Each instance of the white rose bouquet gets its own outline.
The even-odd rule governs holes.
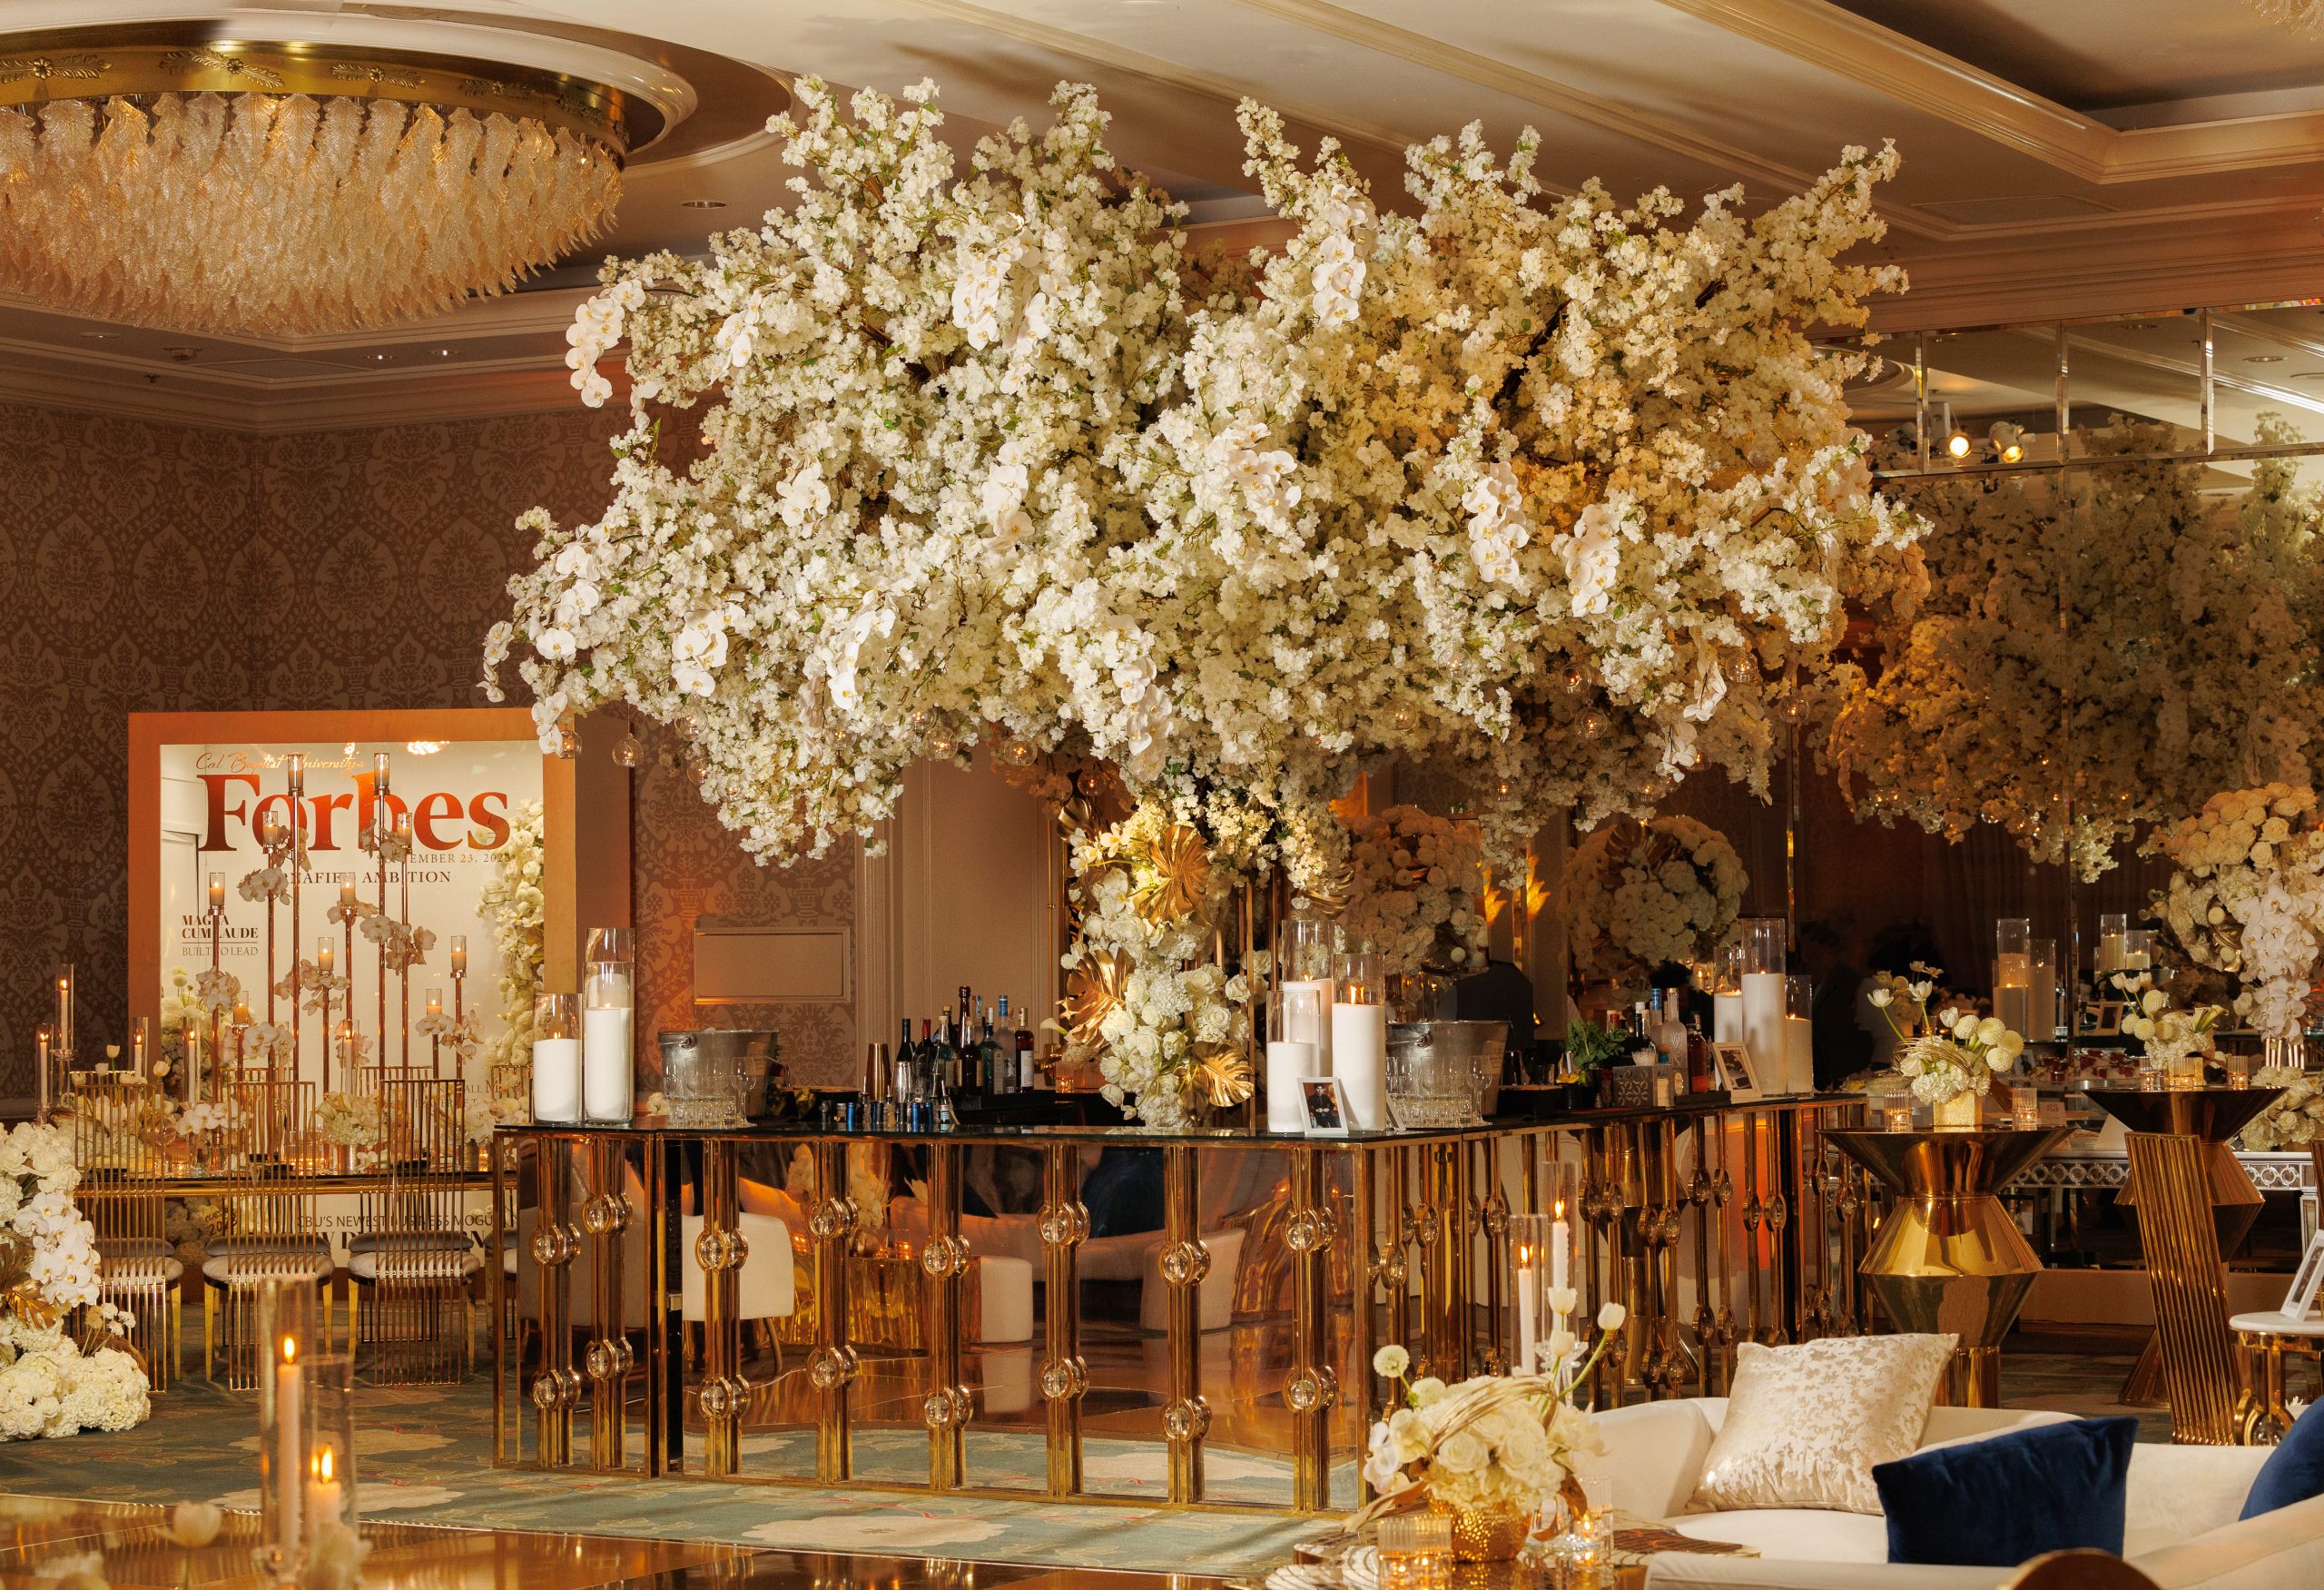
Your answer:
[[[1488,922],[1483,908],[1483,863],[1475,825],[1433,815],[1410,805],[1348,821],[1354,885],[1338,921],[1349,938],[1370,940],[1393,973],[1465,976],[1483,967]]]
[[[85,1428],[126,1430],[148,1417],[149,1381],[134,1355],[101,1345],[87,1353],[65,1329],[65,1316],[81,1309],[94,1318],[93,1336],[102,1344],[119,1337],[126,1320],[101,1300],[94,1230],[73,1202],[80,1174],[70,1134],[61,1127],[23,1123],[0,1135],[0,1440],[66,1436]]]
[[[1738,854],[1721,833],[1692,818],[1670,815],[1642,823],[1626,819],[1612,821],[1588,835],[1568,859],[1565,891],[1568,924],[1577,969],[1585,979],[1636,984],[1664,963],[1707,961],[1725,940],[1739,914],[1748,880]]]
[[[1876,985],[1867,997],[1882,1012],[1903,1044],[1896,1063],[1898,1072],[1910,1081],[1914,1095],[1931,1105],[1945,1105],[1963,1097],[1988,1093],[1994,1074],[2008,1071],[2023,1051],[2025,1040],[1996,1018],[1947,1005],[1932,1015],[1927,1007],[1941,972],[1935,968],[1918,968],[1926,975],[1907,985],[1905,998],[1899,999],[1893,984]]]
[[[1388,1512],[1426,1504],[1460,1512],[1521,1515],[1528,1523],[1555,1501],[1578,1510],[1584,1506],[1576,1473],[1580,1459],[1606,1450],[1590,1415],[1571,1403],[1571,1393],[1614,1339],[1625,1318],[1621,1304],[1608,1303],[1600,1312],[1598,1342],[1586,1355],[1578,1348],[1562,1318],[1556,1328],[1565,1337],[1562,1350],[1553,1342],[1543,1371],[1478,1376],[1451,1387],[1430,1376],[1405,1384],[1411,1357],[1402,1346],[1383,1347],[1374,1354],[1373,1371],[1403,1386],[1404,1405],[1371,1428],[1363,1472],[1376,1498],[1351,1520],[1351,1531]]]
[[[2324,826],[2312,789],[2279,783],[2213,795],[2197,815],[2156,835],[2149,844],[2177,865],[2158,906],[2175,936],[2196,963],[2238,976],[2242,986],[2234,1009],[2270,1039],[2297,1040],[2304,1031],[2310,984],[2324,942]]]
[[[2254,1072],[2253,1085],[2283,1088],[2285,1092],[2238,1135],[2240,1145],[2248,1151],[2265,1151],[2300,1149],[2324,1138],[2324,1073],[2298,1067],[2264,1067]]]

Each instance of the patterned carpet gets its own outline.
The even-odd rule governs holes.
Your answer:
[[[641,1479],[489,1466],[489,1384],[481,1378],[459,1388],[369,1388],[359,1392],[358,1457],[364,1514],[385,1520],[812,1549],[834,1547],[1008,1563],[1230,1574],[1282,1562],[1293,1543],[1315,1533],[1315,1522],[1286,1516],[1176,1512],[1157,1507],[1055,1502],[1033,1493],[1023,1501]],[[131,1432],[0,1447],[0,1490],[56,1496],[168,1503],[191,1498],[254,1508],[255,1403],[192,1379],[156,1401],[154,1418]],[[2168,1439],[2167,1414],[2122,1408],[2114,1399],[2132,1360],[2122,1356],[2024,1353],[2004,1357],[2004,1400],[2084,1414],[2138,1412],[2146,1440]],[[1090,1484],[1126,1496],[1164,1494],[1158,1447],[1092,1438],[1085,1457]],[[984,1482],[1039,1488],[1043,1457],[1039,1436],[992,1431],[970,1436],[970,1472]],[[1207,1455],[1208,1482],[1219,1493],[1269,1499],[1287,1493],[1286,1463],[1275,1455],[1213,1449]],[[858,1472],[905,1479],[926,1475],[925,1435],[898,1428],[858,1434]],[[745,1435],[744,1464],[769,1471],[812,1462],[812,1434],[772,1431]]]

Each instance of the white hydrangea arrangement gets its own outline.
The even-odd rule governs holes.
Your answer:
[[[71,1136],[61,1127],[23,1122],[0,1136],[0,1440],[68,1436],[86,1428],[123,1431],[143,1421],[150,1412],[148,1377],[133,1354],[102,1345],[85,1353],[65,1327],[74,1310],[85,1310],[99,1320],[95,1333],[102,1343],[119,1336],[122,1322],[114,1310],[100,1302],[99,1263],[94,1230],[72,1199],[80,1179]]]
[[[1740,857],[1722,833],[1688,816],[1668,815],[1642,824],[1627,818],[1610,822],[1586,836],[1569,857],[1565,877],[1565,914],[1576,969],[1586,980],[1637,983],[1665,963],[1708,961],[1726,940],[1738,917],[1748,881]]]
[[[1483,859],[1475,825],[1435,815],[1406,804],[1347,820],[1354,884],[1338,921],[1349,940],[1367,940],[1383,955],[1390,973],[1467,976],[1485,965],[1488,921],[1483,907]]]
[[[1133,794],[1202,806],[1220,854],[1322,872],[1334,799],[1364,757],[1402,753],[1457,770],[1502,860],[1539,809],[1641,810],[1689,770],[1715,765],[1762,788],[1785,696],[1829,661],[1852,603],[1911,597],[1920,582],[1916,520],[1876,498],[1841,388],[1866,359],[1808,339],[1805,326],[1861,323],[1866,294],[1903,285],[1895,270],[1837,262],[1883,230],[1871,199],[1896,157],[1852,150],[1807,193],[1747,221],[1720,193],[1687,225],[1668,192],[1620,206],[1600,187],[1544,200],[1529,133],[1503,164],[1472,129],[1410,152],[1413,215],[1382,214],[1335,146],[1304,166],[1270,111],[1243,108],[1251,169],[1296,235],[1246,260],[1196,260],[1175,203],[1115,167],[1091,91],[1061,87],[1053,125],[988,137],[960,173],[925,84],[897,100],[801,81],[798,119],[777,118],[797,201],[689,261],[670,253],[615,265],[575,326],[573,365],[586,401],[610,396],[597,361],[626,337],[634,426],[616,445],[615,500],[595,523],[566,529],[534,514],[538,566],[511,582],[516,611],[487,640],[488,686],[514,661],[552,748],[571,714],[615,700],[682,730],[722,818],[760,858],[819,854],[892,812],[908,765],[990,739],[1113,763]],[[653,403],[704,407],[702,457],[684,468],[663,457]]]
[[[2241,984],[2234,1009],[2266,1037],[2293,1041],[2303,1033],[2311,984],[2324,943],[2324,825],[2313,789],[2280,783],[2214,795],[2196,815],[2153,836],[2150,846],[2175,863],[2175,870],[2157,904],[2175,937],[2198,963],[2235,975]]]
[[[1896,1069],[1909,1081],[1914,1096],[1933,1106],[1949,1103],[1965,1096],[1987,1094],[1994,1074],[2009,1071],[2024,1050],[2025,1040],[1996,1017],[1949,1005],[1931,1014],[1927,1007],[1941,969],[1915,966],[1924,975],[1908,984],[1902,998],[1892,984],[1876,985],[1866,997],[1881,1011],[1901,1042]]]
[[[2040,863],[2060,863],[2067,848],[2064,796],[2073,794],[2073,861],[2086,880],[2114,865],[2116,849],[2146,826],[2181,819],[2221,785],[2307,777],[2306,750],[2324,723],[2324,677],[2315,664],[2324,639],[2311,590],[2324,592],[2311,533],[2319,509],[2288,479],[2288,465],[2265,466],[2234,515],[2204,500],[2199,466],[2140,460],[2072,473],[1933,481],[1913,487],[1911,503],[1941,529],[1926,539],[1931,588],[1915,614],[1876,626],[1880,665],[1872,676],[1844,667],[1823,695],[1835,709],[1827,752],[1856,810],[1891,824],[1901,816],[1956,841],[1981,822],[2003,826]],[[2098,454],[2152,451],[2171,444],[2168,428],[2122,423],[2092,435]],[[2266,439],[2295,439],[2271,420]]]
[[[528,1120],[534,1001],[541,987],[545,966],[544,807],[537,799],[519,803],[508,816],[510,835],[494,858],[494,873],[478,894],[478,914],[492,925],[501,1017],[494,1036],[475,1048],[485,1059],[492,1119],[497,1121]]]

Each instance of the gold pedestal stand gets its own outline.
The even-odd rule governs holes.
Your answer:
[[[1865,1129],[1827,1129],[1825,1138],[1893,1192],[1896,1200],[1859,1271],[1901,1331],[1955,1334],[1960,1340],[1945,1378],[1945,1397],[1956,1406],[1998,1407],[2000,1347],[2043,1266],[1994,1193],[2066,1137],[2068,1128],[2038,1131],[1944,1130],[1896,1132]]]
[[[2207,1202],[2211,1210],[2218,1253],[2222,1260],[2235,1254],[2260,1211],[2264,1199],[2230,1148],[2232,1137],[2280,1095],[2281,1088],[2203,1088],[2167,1090],[2093,1089],[2087,1096],[2132,1132],[2191,1137],[2198,1141],[2202,1175],[2183,1192]],[[2151,1336],[2120,1394],[2126,1406],[2157,1406],[2164,1401],[2159,1337]],[[2152,1199],[2142,1191],[2135,1157],[2129,1177],[2116,1197],[2116,1207],[2137,1212]],[[2152,1255],[2146,1241],[2145,1215],[2140,1214],[2142,1245],[2152,1269]]]

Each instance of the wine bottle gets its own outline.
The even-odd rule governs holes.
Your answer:
[[[1713,1090],[1711,1042],[1700,1032],[1699,1017],[1690,1016],[1686,1023],[1688,1090],[1693,1093],[1705,1093]]]
[[[1010,1065],[1015,1073],[1017,1091],[1028,1092],[1035,1091],[1040,1085],[1033,1058],[1034,1044],[1031,1032],[1024,1025],[1021,1014],[1014,1025],[1010,1026],[1009,997],[1005,994],[1000,997],[1000,1012],[1001,1025],[1009,1034]]]
[[[1014,1091],[1010,1085],[1012,1067],[1005,1063],[1001,1049],[996,1035],[993,1017],[990,1010],[980,1007],[980,1035],[978,1046],[978,1065],[986,1085],[988,1096],[996,1097],[1007,1096]]]

